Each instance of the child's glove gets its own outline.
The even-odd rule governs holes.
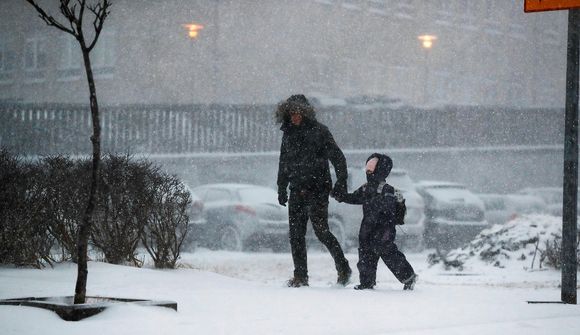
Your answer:
[[[333,200],[335,200],[339,202],[344,202],[344,195],[342,194],[338,194],[336,195],[331,196],[335,199]]]
[[[344,194],[334,194],[334,192],[331,192],[331,197],[335,199],[338,203],[343,202],[344,198]]]

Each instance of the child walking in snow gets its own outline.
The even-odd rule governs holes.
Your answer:
[[[367,182],[354,192],[341,195],[334,195],[337,201],[352,204],[358,204],[363,206],[363,217],[359,233],[359,259],[357,266],[359,270],[360,284],[353,287],[357,290],[372,289],[376,284],[376,275],[378,262],[381,258],[390,270],[400,282],[404,284],[403,290],[412,290],[418,277],[404,255],[394,243],[396,234],[395,224],[402,224],[406,210],[405,201],[401,193],[385,181],[392,168],[392,161],[390,157],[382,154],[374,153],[368,159],[365,167]]]

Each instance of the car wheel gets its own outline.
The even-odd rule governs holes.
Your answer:
[[[288,240],[289,239],[279,239],[281,240],[276,240],[271,243],[271,245],[272,251],[277,253],[286,252],[290,251],[290,244]]]
[[[233,226],[225,226],[220,230],[219,237],[219,247],[224,250],[231,251],[241,251],[243,248],[243,244],[241,236],[238,230]]]

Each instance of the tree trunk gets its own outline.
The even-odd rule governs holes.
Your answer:
[[[75,291],[74,304],[80,304],[85,303],[86,297],[86,290],[88,271],[88,241],[93,220],[93,215],[96,203],[96,195],[98,179],[98,174],[100,162],[100,135],[101,131],[96,91],[89,55],[89,51],[86,46],[84,40],[80,41],[89,88],[90,94],[90,106],[93,129],[93,135],[91,136],[92,148],[92,171],[90,191],[88,202],[78,234],[77,249],[77,262],[78,270]]]

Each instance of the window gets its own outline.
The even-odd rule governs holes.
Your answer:
[[[213,189],[208,189],[207,192],[203,198],[204,201],[207,202],[224,201],[228,201],[232,200],[229,191],[222,189],[215,189],[211,188]]]
[[[378,95],[376,96],[384,95],[387,88],[388,77],[387,74],[387,68],[382,63],[376,62],[369,62],[367,65],[368,72],[366,82],[368,86],[365,88],[373,95]]]
[[[453,20],[454,20],[454,11],[453,4],[447,1],[442,1],[444,2],[439,2],[436,4],[436,8],[435,13],[436,17],[435,22],[440,25],[447,26],[451,25]]]
[[[343,68],[341,87],[342,85],[342,93],[345,95],[352,95],[356,93],[357,85],[356,75],[360,69],[357,62],[353,59],[349,58],[345,58],[341,60],[341,64]]]
[[[43,80],[45,76],[45,72],[47,65],[47,56],[46,43],[44,38],[39,37],[27,38],[25,43],[24,62],[24,67],[26,79],[34,81],[39,80]]]
[[[480,77],[479,83],[481,87],[480,92],[481,90],[481,96],[482,102],[480,103],[487,104],[498,104],[499,82],[494,77]]]
[[[525,106],[527,102],[527,98],[528,98],[526,94],[528,91],[524,85],[522,80],[516,80],[508,83],[507,92],[507,100],[511,105],[520,107]],[[520,79],[522,78],[517,78]],[[530,99],[531,101],[531,96]]]
[[[324,90],[328,88],[328,84],[331,80],[330,76],[332,72],[331,69],[331,60],[329,56],[325,54],[312,54],[312,66],[311,71],[314,76],[312,83],[313,89]]]
[[[322,4],[331,5],[333,2],[333,0],[314,0],[314,1]]]
[[[493,2],[488,1],[483,3],[483,12],[484,18],[489,20],[493,20],[495,15],[494,14],[495,7],[493,3]]]
[[[369,0],[369,11],[376,14],[382,15],[386,15],[388,12],[387,7],[386,0]]]
[[[361,5],[360,0],[343,0],[342,3],[342,7],[349,10],[359,10],[361,9]]]
[[[462,1],[457,4],[458,6],[457,11],[459,14],[459,18],[460,26],[464,29],[473,31],[477,30],[476,23],[478,19],[476,15],[477,11],[477,3],[469,1]],[[463,15],[460,14],[463,13]]]
[[[60,51],[61,51],[59,64],[58,67],[58,72],[59,78],[70,79],[78,79],[81,75],[81,70],[83,61],[80,46],[74,37],[67,34],[62,34],[60,38]]]
[[[388,82],[388,90],[387,94],[391,97],[409,101],[413,99],[413,93],[417,91],[413,86],[410,78],[414,78],[414,71],[417,69],[404,65],[392,65],[388,67],[388,78],[390,79]]]
[[[14,75],[15,67],[15,53],[10,49],[6,40],[0,37],[0,82],[6,82],[12,80]]]
[[[414,0],[408,0],[404,1],[397,1],[395,7],[395,14],[397,18],[411,19],[415,17],[417,13],[417,6]]]
[[[94,49],[91,53],[91,62],[93,67],[93,71],[96,76],[102,76],[113,75],[116,63],[116,35],[115,31],[103,31],[100,36]]]
[[[437,4],[438,8],[438,10],[437,10],[440,15],[449,16],[453,16],[453,4],[448,1],[442,1]]]

